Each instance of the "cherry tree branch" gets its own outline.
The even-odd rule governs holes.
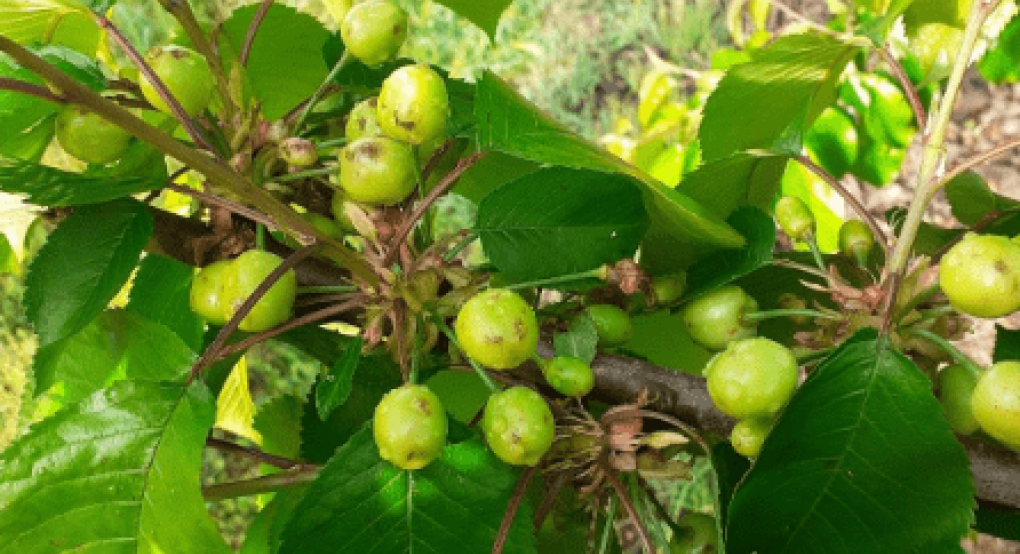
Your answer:
[[[48,101],[62,104],[70,102],[63,96],[55,94],[46,87],[11,78],[0,77],[0,89],[8,90],[36,97]]]
[[[210,485],[202,488],[203,497],[207,501],[216,501],[277,491],[283,489],[310,483],[318,477],[320,469],[316,467],[288,471],[267,475],[251,479]]]
[[[1004,155],[1015,149],[1020,148],[1020,139],[1013,139],[996,146],[985,152],[980,153],[969,159],[965,160],[952,168],[941,179],[941,183],[940,188],[961,174],[973,168],[984,164],[994,159]]]
[[[887,47],[877,49],[879,53],[900,84],[907,98],[913,112],[915,120],[919,130],[923,132],[927,124],[927,115],[916,89],[900,63],[892,54]]]
[[[246,66],[259,29],[269,10],[273,6],[275,0],[263,0],[247,30],[240,56],[240,62],[242,66]]]
[[[206,445],[217,450],[244,455],[257,461],[277,468],[286,470],[298,468],[314,468],[314,465],[264,452],[258,449],[244,446],[225,440],[213,437],[209,437],[206,441]]]

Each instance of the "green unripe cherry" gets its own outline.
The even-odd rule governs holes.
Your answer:
[[[213,325],[222,326],[228,322],[232,313],[230,304],[236,285],[236,269],[232,260],[222,260],[209,265],[199,271],[192,283],[190,293],[190,306],[192,311]]]
[[[90,164],[105,164],[119,159],[129,147],[132,137],[129,133],[98,115],[79,105],[69,105],[62,110],[56,121],[56,137],[62,149],[73,157]]]
[[[670,542],[671,554],[718,554],[720,545],[716,523],[715,519],[708,515],[697,513],[689,513],[678,522],[679,527],[684,531],[684,535],[680,536],[674,535]]]
[[[373,435],[381,457],[404,470],[415,470],[423,468],[441,455],[446,442],[448,427],[447,414],[438,397],[425,386],[406,384],[387,393],[376,407],[373,419]]]
[[[587,307],[584,311],[592,320],[601,343],[607,346],[619,346],[628,342],[633,334],[633,324],[630,316],[624,310],[614,305],[600,304]]]
[[[487,368],[500,370],[517,367],[534,355],[538,340],[538,323],[534,312],[524,299],[512,291],[501,289],[490,289],[477,294],[467,301],[458,313],[454,326],[459,346],[469,357]]]
[[[957,364],[942,369],[938,376],[940,396],[940,401],[950,425],[955,433],[966,435],[971,434],[978,430],[979,425],[974,415],[971,404],[972,397],[979,378],[963,365]]]
[[[848,220],[840,227],[839,234],[839,242],[840,250],[852,256],[860,266],[865,266],[869,255],[875,243],[875,239],[870,228],[864,222],[857,220]]]
[[[315,144],[306,139],[298,137],[291,137],[282,141],[279,146],[279,153],[282,160],[290,166],[301,168],[311,166],[318,162],[319,154],[318,150]]]
[[[380,126],[377,109],[378,97],[373,97],[356,104],[349,113],[345,129],[345,135],[349,143],[365,137],[369,137],[380,136],[384,134]]]
[[[777,203],[775,207],[775,216],[781,228],[793,240],[806,240],[809,233],[813,233],[815,226],[815,217],[805,203],[799,198],[791,196],[784,196]]]
[[[212,100],[215,86],[215,79],[206,59],[196,52],[187,48],[175,45],[166,45],[154,49],[148,54],[147,61],[153,71],[166,86],[169,92],[177,99],[188,116],[193,117],[204,110]],[[150,81],[142,75],[139,84],[144,97],[157,109],[172,116],[172,111],[160,96]]]
[[[552,388],[566,396],[575,397],[582,397],[590,393],[594,385],[594,376],[591,366],[583,360],[570,356],[556,356],[544,364],[543,371],[546,380]]]
[[[555,437],[555,423],[550,409],[543,398],[536,392],[526,387],[516,386],[491,396],[486,405],[481,423],[481,427],[487,444],[499,458],[508,464],[534,466],[550,448]]]
[[[686,289],[687,281],[687,273],[682,271],[674,274],[655,276],[652,280],[651,286],[656,305],[669,305],[674,303],[681,298]]]
[[[942,259],[939,271],[940,284],[943,292],[955,308],[961,312],[981,318],[996,318],[1006,316],[1020,309],[1020,246],[1006,237],[968,233],[961,242],[949,250]]]
[[[715,405],[722,412],[737,419],[772,418],[783,408],[793,395],[798,383],[799,372],[797,360],[791,351],[783,345],[764,338],[752,338],[734,342],[710,360],[706,369],[708,392]]]
[[[367,65],[374,66],[393,59],[406,39],[408,25],[406,12],[390,0],[374,0],[351,6],[341,24],[340,31],[343,42],[349,52]]]
[[[383,83],[377,105],[379,123],[384,133],[393,138],[416,145],[431,141],[444,135],[450,110],[448,94],[444,80],[428,66],[419,64],[400,67],[391,74]]]
[[[757,458],[768,435],[774,425],[774,421],[767,419],[746,419],[738,422],[731,431],[730,440],[732,446],[737,453],[749,458]]]
[[[260,332],[276,326],[288,320],[296,297],[296,275],[293,269],[289,269],[267,292],[241,322],[239,327],[242,331],[253,332]],[[268,275],[282,263],[282,259],[274,254],[259,250],[250,250],[238,257],[234,262],[236,273],[236,287],[230,299],[230,313],[234,314],[241,305]]]
[[[412,150],[405,144],[386,137],[366,137],[349,144],[342,151],[339,161],[339,176],[340,184],[349,198],[357,202],[375,205],[394,205],[406,199],[415,188],[417,166]]]
[[[711,350],[723,350],[731,341],[752,337],[756,334],[756,323],[745,321],[744,315],[758,311],[758,303],[738,286],[728,285],[714,290],[695,299],[683,309],[682,316],[688,331],[695,342]]]
[[[993,365],[980,376],[971,398],[971,407],[975,418],[983,431],[1005,445],[1015,450],[1020,450],[1020,362],[1012,361],[1004,361]]]

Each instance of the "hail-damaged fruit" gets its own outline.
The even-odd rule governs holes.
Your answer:
[[[798,363],[792,352],[785,346],[765,338],[752,338],[734,342],[710,360],[705,370],[709,395],[716,406],[721,412],[739,419],[762,418],[772,418],[783,408],[793,395],[798,383]]]
[[[444,80],[436,72],[426,65],[406,65],[397,69],[383,82],[377,105],[379,124],[385,134],[393,138],[416,145],[426,143],[444,135],[450,111],[449,100]]]
[[[1020,309],[1020,245],[1005,237],[968,233],[961,242],[948,251],[941,261],[939,274],[941,290],[958,311],[981,318],[996,318],[1006,316]]]
[[[549,407],[543,398],[536,392],[526,387],[517,386],[492,395],[486,405],[481,425],[486,442],[497,456],[507,464],[535,466],[550,448],[555,437],[555,425],[553,416]]]
[[[406,12],[390,0],[372,0],[355,5],[347,11],[340,28],[341,37],[348,51],[368,66],[374,66],[393,59],[406,39],[408,24]]]
[[[378,98],[373,97],[356,104],[350,111],[345,128],[345,135],[349,143],[363,138],[384,135],[379,123],[377,110]]]
[[[538,323],[534,312],[524,299],[512,291],[501,289],[489,289],[474,296],[466,302],[459,312],[455,322],[455,331],[460,348],[472,359],[487,368],[501,370],[517,367],[535,354],[538,338]]]
[[[438,397],[425,386],[408,384],[392,390],[385,395],[375,409],[373,420],[373,435],[381,457],[402,469],[415,470],[423,468],[441,455],[446,442],[448,427],[447,415]]]
[[[385,137],[365,137],[347,145],[341,153],[339,163],[339,182],[348,197],[357,202],[374,205],[394,205],[406,199],[415,188],[416,180],[415,174],[417,165],[412,150],[404,143]]]

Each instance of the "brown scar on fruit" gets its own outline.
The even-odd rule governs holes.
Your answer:
[[[1006,273],[1008,270],[1008,265],[1002,260],[1000,259],[995,262],[994,266],[996,270],[1001,273]]]
[[[498,344],[503,342],[503,337],[499,336],[487,336],[486,338],[486,342],[494,344]]]
[[[431,407],[428,402],[424,399],[419,399],[417,402],[418,409],[426,415],[431,415],[432,412]]]
[[[364,145],[359,146],[360,153],[364,156],[370,158],[377,158],[379,154],[379,147],[373,143],[363,144]]]

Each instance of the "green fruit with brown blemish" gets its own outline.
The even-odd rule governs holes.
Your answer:
[[[940,285],[943,292],[957,310],[972,316],[989,319],[1003,317],[1020,309],[1020,246],[1006,237],[968,233],[961,242],[953,247],[943,256],[939,270]]]
[[[538,340],[538,323],[534,312],[524,299],[512,291],[501,289],[489,289],[474,296],[466,302],[459,312],[455,322],[455,331],[460,348],[473,360],[488,368],[500,370],[514,368],[531,358],[535,353]]]
[[[406,39],[408,24],[406,12],[390,0],[373,0],[354,5],[347,12],[340,26],[340,32],[344,44],[350,53],[367,65],[374,66],[393,59]]]
[[[555,437],[555,423],[551,410],[543,398],[533,390],[525,387],[516,386],[491,396],[485,407],[481,425],[486,442],[496,455],[505,462],[512,465],[535,466],[549,450]]]
[[[447,414],[439,398],[425,386],[407,384],[387,393],[376,407],[373,419],[373,433],[380,457],[405,470],[421,469],[442,455],[448,431]]]
[[[377,109],[378,97],[373,97],[356,104],[349,113],[345,129],[345,135],[349,143],[362,138],[369,137],[380,136],[384,134],[380,126]]]
[[[448,94],[444,80],[427,65],[408,65],[397,69],[384,81],[378,100],[378,121],[384,133],[393,138],[415,145],[426,143],[444,135],[450,110]]]
[[[412,150],[404,143],[385,137],[366,137],[349,144],[343,150],[340,156],[339,178],[340,184],[347,196],[353,201],[374,205],[394,205],[406,199],[415,188],[417,165]]]

